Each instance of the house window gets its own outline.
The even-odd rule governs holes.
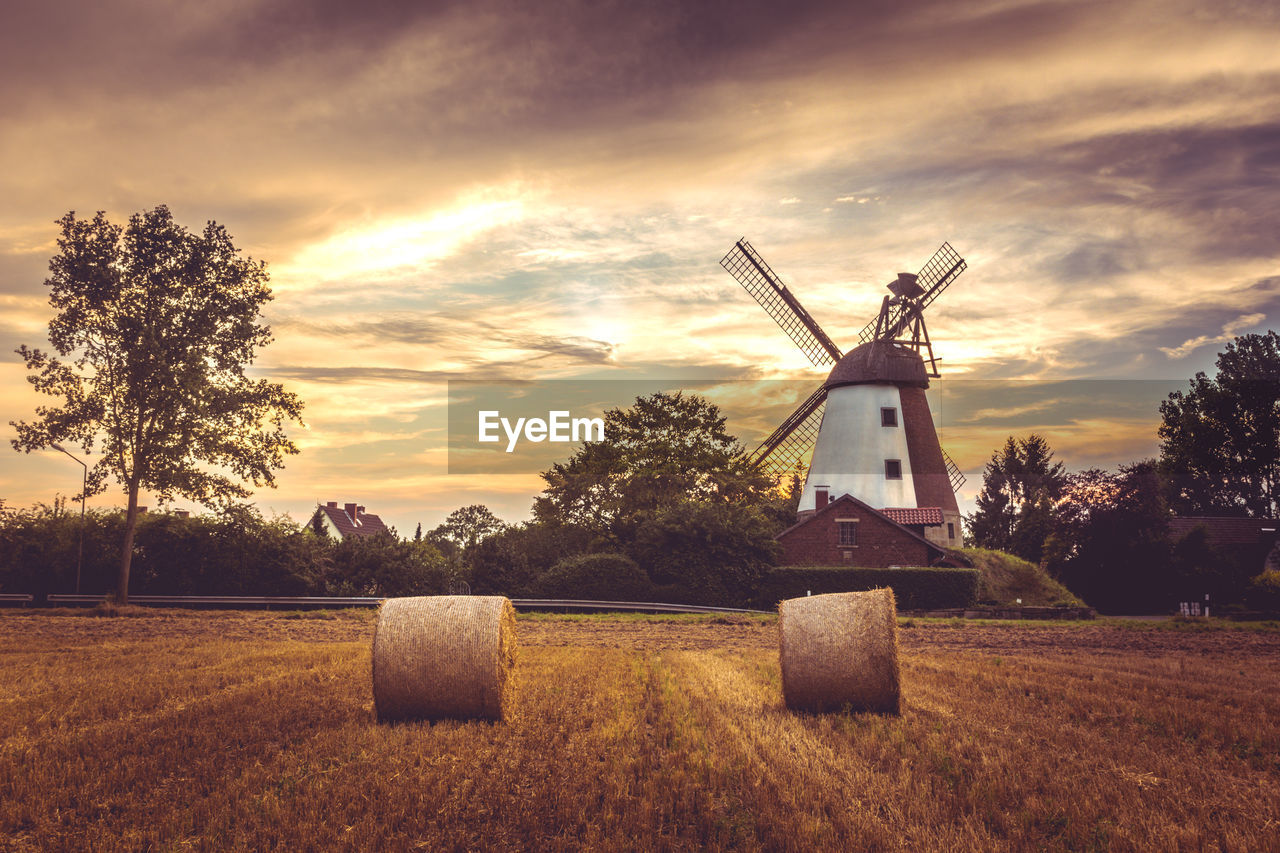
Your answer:
[[[857,545],[857,521],[838,521],[839,542],[840,547],[853,547]]]
[[[885,475],[886,479],[902,479],[902,469],[901,460],[897,459],[885,459]]]
[[[881,407],[881,419],[882,427],[898,427],[897,409],[894,407]]]
[[[947,523],[947,533],[949,539],[954,539],[955,537],[954,523]]]

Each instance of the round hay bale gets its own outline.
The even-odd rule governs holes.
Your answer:
[[[886,588],[869,591],[820,595],[786,600],[779,605],[780,657],[784,700],[789,709],[817,713],[845,710],[900,713],[900,680],[898,656],[896,608],[892,589]]]
[[[378,721],[418,719],[503,719],[509,705],[511,677],[516,651],[515,612],[509,599],[499,596],[432,596],[387,599],[380,608],[373,641],[372,674],[375,711]]]

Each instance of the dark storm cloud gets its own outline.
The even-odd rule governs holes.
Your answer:
[[[6,97],[19,97],[24,90],[35,96],[94,94],[109,90],[156,95],[198,87],[223,85],[236,74],[301,56],[338,63],[345,59],[340,47],[375,50],[415,21],[445,7],[446,3],[313,1],[201,4],[201,14],[192,14],[171,3],[100,3],[18,0],[5,4],[4,24],[0,29],[0,68]]]
[[[1085,141],[1048,152],[1045,171],[1055,176],[1062,187],[1070,186],[1074,204],[1104,204],[1165,212],[1190,227],[1200,259],[1273,257],[1280,242],[1280,219],[1274,214],[1280,193],[1280,124],[1270,123],[1243,127],[1188,127],[1119,134]]]
[[[344,83],[376,66],[404,42],[429,45],[428,57],[396,58],[377,77],[387,92],[336,104],[339,109],[316,120],[345,138],[377,125],[376,145],[395,147],[412,129],[567,129],[627,115],[643,118],[670,112],[675,99],[717,79],[770,81],[834,63],[862,77],[870,87],[897,76],[933,73],[947,63],[967,61],[989,46],[1030,51],[1040,40],[1058,38],[1094,6],[1090,4],[1034,3],[970,14],[951,3],[838,2],[814,0],[786,3],[671,0],[644,3],[579,0],[527,3],[506,0],[419,3],[408,0],[353,3],[343,0],[201,4],[199,14],[181,13],[170,3],[75,3],[20,0],[7,4],[0,35],[0,101],[38,108],[53,99],[100,104],[103,97],[163,99],[236,89],[275,91],[282,104],[333,96]],[[442,136],[436,144],[466,146],[476,140]],[[755,106],[744,101],[744,116]]]
[[[459,70],[482,86],[496,84],[529,88],[550,84],[580,105],[608,101],[644,90],[695,81],[726,58],[762,49],[771,42],[808,25],[816,13],[836,8],[827,3],[763,4],[662,2],[658,3],[592,2],[417,2],[393,0],[354,3],[343,0],[202,4],[202,14],[182,14],[170,3],[75,3],[20,0],[6,4],[0,35],[0,67],[9,97],[25,91],[94,93],[117,88],[156,94],[225,83],[230,76],[301,62],[303,70],[339,77],[406,34],[438,31],[469,38],[486,53],[484,63]],[[770,65],[775,59],[758,54],[757,64]]]

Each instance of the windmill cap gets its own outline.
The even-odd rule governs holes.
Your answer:
[[[894,296],[910,298],[914,298],[924,293],[924,289],[918,284],[916,274],[901,271],[895,281],[890,282],[887,286]]]
[[[927,372],[922,357],[913,349],[895,344],[889,341],[873,340],[857,347],[842,357],[831,370],[824,387],[828,389],[841,386],[877,383],[887,383],[927,388],[929,384]]]

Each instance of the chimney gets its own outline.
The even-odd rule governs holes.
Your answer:
[[[829,486],[822,485],[820,486],[815,486],[815,507],[818,511],[824,508],[829,504]]]
[[[327,507],[336,509],[338,507],[338,503],[335,501],[330,501],[328,502],[327,503]]]
[[[354,503],[344,504],[344,509],[347,515],[352,521],[354,523],[358,523],[358,506]]]

